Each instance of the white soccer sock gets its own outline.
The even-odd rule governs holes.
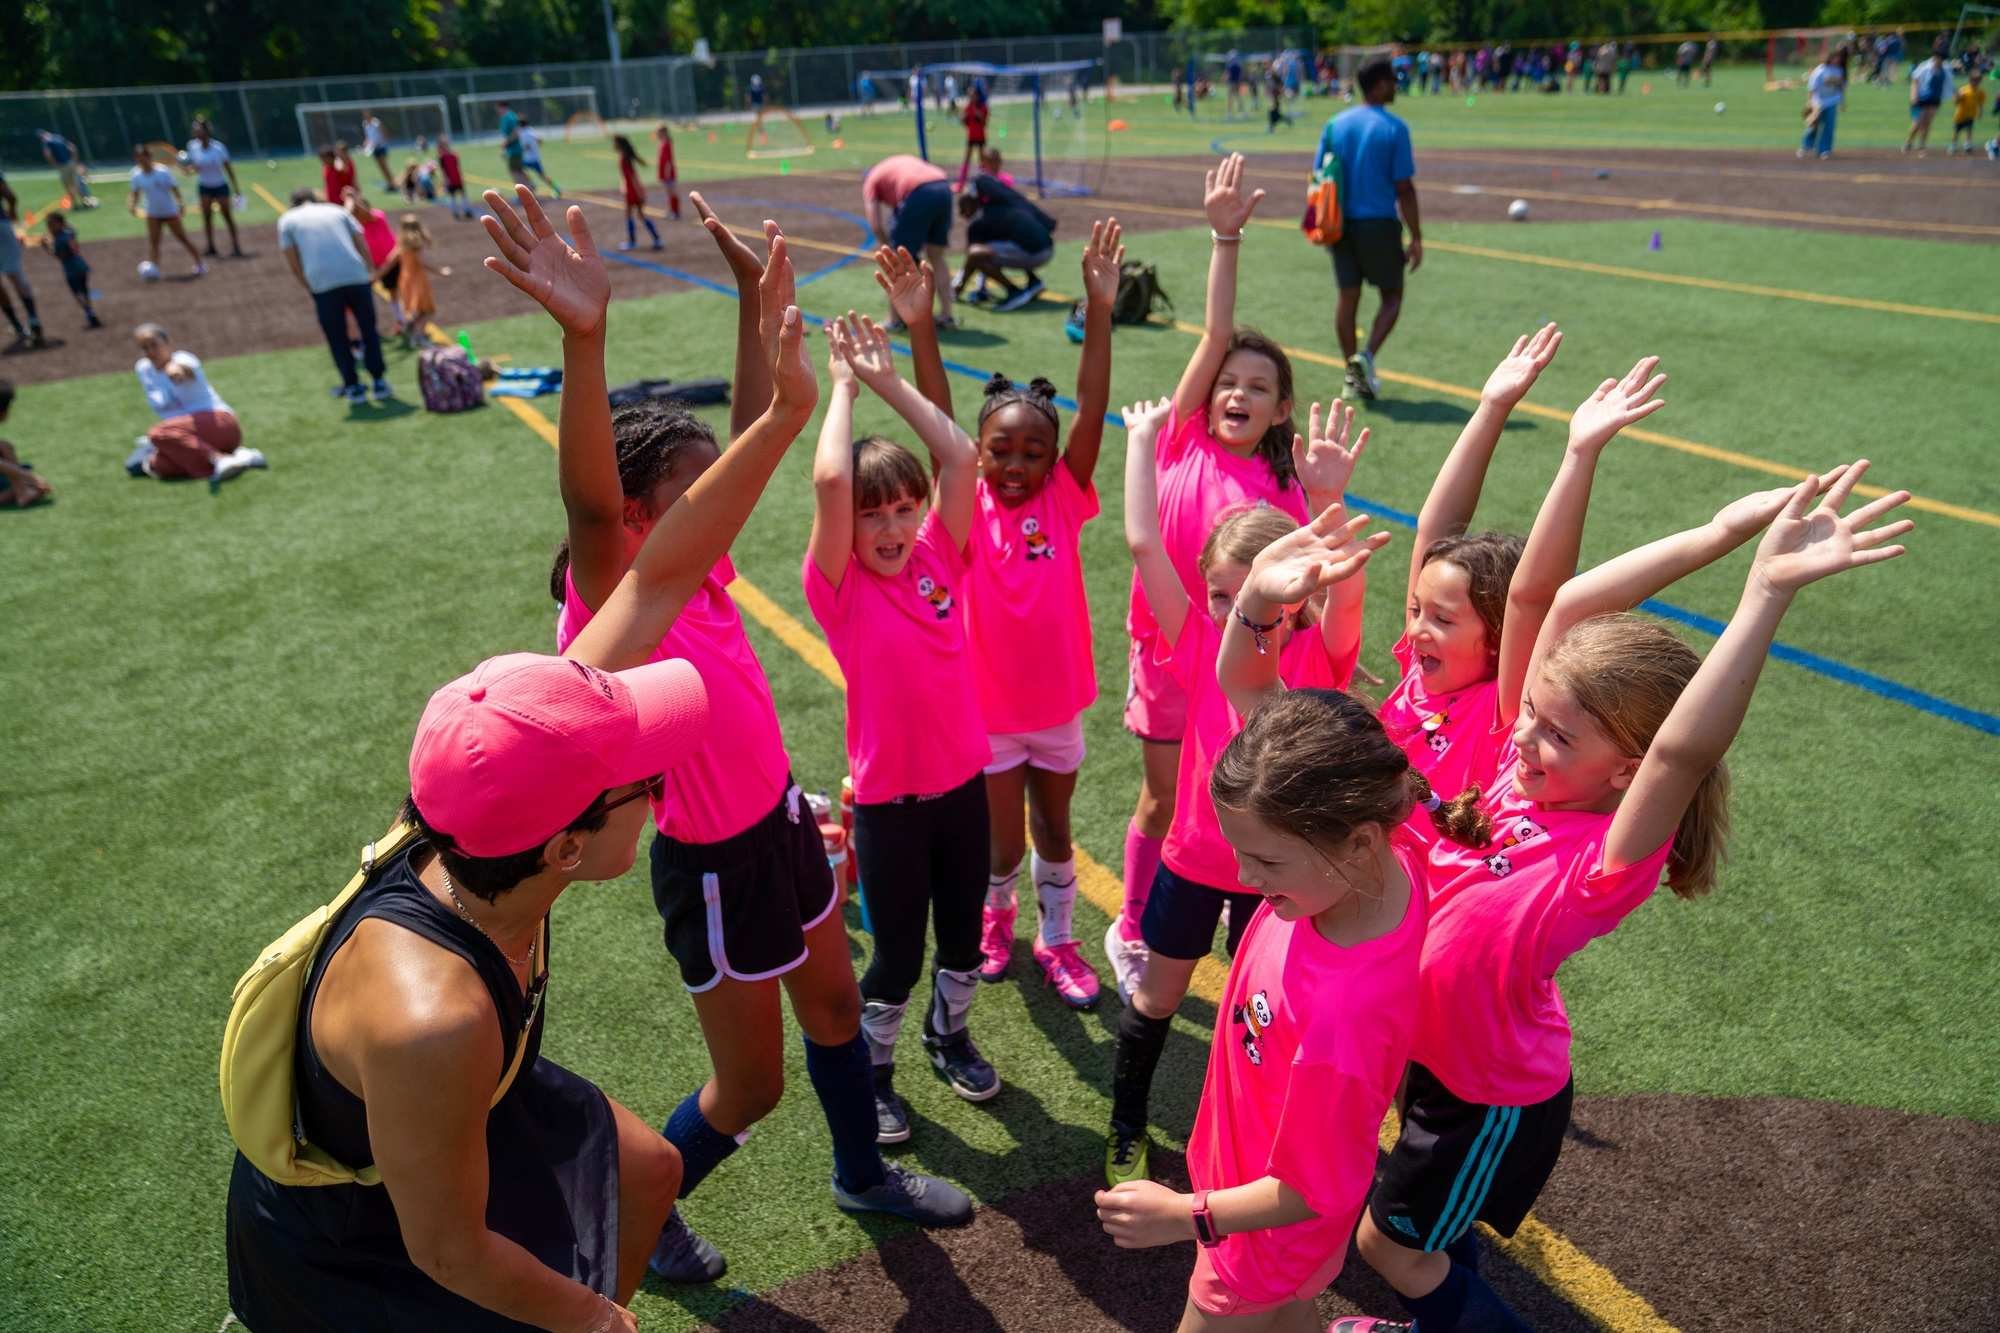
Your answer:
[[[934,990],[928,1025],[930,1032],[937,1036],[952,1036],[963,1032],[978,985],[978,973],[973,970],[958,971],[939,968],[934,971]]]
[[[1003,875],[989,875],[985,904],[987,910],[1010,910],[1015,908],[1017,903],[1016,886],[1020,871],[1017,865]]]
[[[869,999],[864,1003],[861,1020],[862,1031],[867,1040],[872,1064],[879,1066],[894,1064],[894,1049],[908,1002],[896,1004]]]
[[[1052,947],[1073,942],[1073,912],[1077,890],[1074,858],[1057,861],[1045,861],[1036,853],[1031,853],[1031,866],[1040,917],[1040,937],[1044,945]]]

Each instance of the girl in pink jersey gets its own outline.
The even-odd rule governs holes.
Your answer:
[[[1234,506],[1266,502],[1301,523],[1343,493],[1345,476],[1300,478],[1293,460],[1293,383],[1290,362],[1277,343],[1234,322],[1238,256],[1245,226],[1265,193],[1243,189],[1244,158],[1232,153],[1207,175],[1204,204],[1213,235],[1203,336],[1181,377],[1159,439],[1157,495],[1162,546],[1186,597],[1202,594],[1196,560],[1220,513]],[[1128,1003],[1146,968],[1148,955],[1139,923],[1174,815],[1177,774],[1188,703],[1184,688],[1164,663],[1159,626],[1146,587],[1135,573],[1127,621],[1132,640],[1125,726],[1142,741],[1143,784],[1124,848],[1124,909],[1107,932],[1106,948],[1121,995]]]
[[[683,1198],[731,1153],[777,1102],[784,1083],[781,978],[804,1036],[807,1070],[833,1133],[836,1203],[939,1223],[963,1220],[971,1205],[955,1187],[884,1166],[875,1139],[870,1069],[843,919],[817,828],[793,779],[769,685],[725,587],[735,575],[726,554],[696,586],[654,656],[690,660],[705,681],[715,725],[693,751],[664,770],[650,874],[666,940],[707,1037],[715,1074],[677,1106],[663,1129],[684,1160]],[[569,530],[551,578],[559,649],[578,636],[624,578],[653,524],[720,456],[710,427],[683,411],[648,403],[611,412],[605,392],[604,337],[609,283],[580,209],[568,210],[574,249],[555,234],[536,199],[522,190],[519,214],[491,191],[487,224],[501,252],[486,263],[544,306],[564,330],[565,382],[558,465]],[[694,202],[739,281],[739,333],[731,430],[739,439],[773,404],[767,348],[778,332],[768,313],[790,301],[791,275],[783,237],[767,223],[771,260],[764,264],[695,197]],[[677,1208],[656,1245],[651,1266],[670,1281],[709,1281],[723,1273],[723,1258],[688,1227]],[[792,371],[813,384],[809,361]]]
[[[1806,583],[1903,554],[1890,540],[1912,527],[1906,520],[1868,527],[1909,498],[1896,491],[1843,516],[1838,511],[1868,465],[1865,460],[1790,488],[1749,495],[1720,511],[1710,523],[1618,557],[1563,584],[1541,628],[1519,692],[1501,689],[1502,718],[1511,728],[1477,815],[1433,848],[1426,874],[1430,914],[1401,1136],[1384,1164],[1356,1239],[1362,1254],[1396,1290],[1424,1333],[1463,1328],[1526,1329],[1477,1273],[1472,1221],[1511,1236],[1553,1169],[1568,1120],[1572,1090],[1569,1025],[1554,975],[1563,960],[1614,927],[1652,893],[1663,873],[1677,895],[1692,898],[1712,887],[1726,829],[1727,773],[1721,761],[1740,726],[1781,617]],[[1738,609],[1704,662],[1664,627],[1622,612],[1764,531]],[[1578,524],[1587,490],[1558,477],[1523,555],[1523,573]],[[1409,1326],[1355,1319],[1354,1330]]]
[[[861,980],[862,1024],[872,1058],[878,1141],[901,1142],[910,1136],[907,1106],[893,1089],[895,1043],[922,966],[927,919],[933,923],[936,947],[932,998],[923,1022],[923,1043],[933,1065],[960,1097],[979,1102],[997,1095],[1001,1084],[970,1038],[966,1020],[978,982],[980,909],[985,887],[988,828],[983,770],[991,756],[966,656],[964,596],[967,545],[975,511],[977,448],[946,414],[898,376],[885,330],[851,313],[827,325],[833,386],[814,461],[815,515],[802,575],[807,602],[846,678],[846,743],[855,794],[854,848],[874,937],[874,956]],[[934,488],[914,455],[886,438],[853,438],[851,410],[864,383],[909,422],[938,464]]]
[[[1266,504],[1232,510],[1216,524],[1198,555],[1199,596],[1186,593],[1162,543],[1153,470],[1154,439],[1173,411],[1169,400],[1127,408],[1126,537],[1157,618],[1156,652],[1187,694],[1189,735],[1179,750],[1175,811],[1141,925],[1151,961],[1119,1020],[1113,1066],[1113,1108],[1106,1153],[1107,1183],[1145,1178],[1149,1168],[1148,1103],[1152,1078],[1171,1022],[1199,960],[1209,954],[1225,905],[1229,906],[1231,952],[1261,899],[1239,883],[1236,858],[1223,838],[1207,790],[1209,770],[1243,720],[1217,682],[1216,663],[1233,603],[1258,553],[1295,530],[1298,521]],[[1363,585],[1357,578],[1334,583],[1316,617],[1308,606],[1261,624],[1262,642],[1279,663],[1279,674],[1290,685],[1344,688],[1358,656]],[[1335,412],[1329,438],[1318,447],[1345,449],[1350,414]],[[1347,539],[1366,519],[1347,520],[1335,501],[1326,512]]]

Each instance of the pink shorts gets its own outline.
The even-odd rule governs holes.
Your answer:
[[[1128,658],[1128,689],[1123,721],[1126,729],[1143,740],[1179,744],[1185,731],[1187,702],[1185,690],[1167,666],[1156,660],[1153,639],[1141,640],[1134,638]]]
[[[1218,1317],[1245,1316],[1273,1311],[1301,1299],[1313,1299],[1338,1276],[1345,1258],[1344,1247],[1307,1278],[1302,1287],[1309,1295],[1291,1295],[1272,1300],[1256,1301],[1245,1299],[1226,1286],[1213,1265],[1214,1249],[1197,1245],[1195,1266],[1189,1282],[1189,1299],[1204,1312]]]
[[[1044,771],[1061,774],[1075,773],[1080,769],[1086,750],[1080,714],[1066,723],[1032,732],[1018,733],[989,733],[992,759],[983,771],[990,775],[1006,772],[1025,764]]]

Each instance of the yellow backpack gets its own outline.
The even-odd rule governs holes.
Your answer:
[[[381,1178],[376,1167],[351,1168],[305,1140],[294,1075],[300,1009],[304,988],[328,929],[380,863],[393,858],[418,835],[414,825],[400,821],[378,840],[363,847],[359,868],[337,897],[302,918],[268,947],[235,984],[220,1057],[220,1094],[231,1137],[252,1165],[277,1184],[289,1186],[377,1185]],[[514,1081],[529,1043],[525,1032],[516,1040],[513,1058],[491,1100],[497,1105]],[[547,922],[543,922],[541,954],[545,959]]]

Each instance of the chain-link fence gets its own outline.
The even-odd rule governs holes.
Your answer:
[[[685,57],[421,71],[369,76],[0,94],[0,169],[43,165],[37,129],[56,131],[78,145],[86,162],[120,162],[137,141],[183,142],[193,117],[205,114],[240,157],[294,155],[304,150],[295,109],[299,104],[441,97],[449,108],[452,132],[467,136],[485,128],[459,124],[461,95],[592,87],[600,114],[608,120],[691,117],[746,108],[749,77],[760,73],[772,102],[799,108],[841,106],[854,102],[859,74],[870,71],[883,96],[895,96],[882,75],[921,64],[976,61],[1003,64],[1098,58],[1121,83],[1166,83],[1190,55],[1204,59],[1238,49],[1246,55],[1290,48],[1311,49],[1310,28],[1132,33],[1108,47],[1100,34],[718,53],[707,63]]]

